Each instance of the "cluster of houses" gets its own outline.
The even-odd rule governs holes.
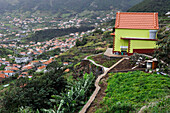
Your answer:
[[[17,49],[15,50],[22,49],[22,51],[20,52],[15,52],[18,54],[24,56],[39,55],[45,52],[53,50],[59,48],[62,52],[66,51],[71,48],[76,44],[76,39],[77,39],[81,38],[83,34],[86,34],[83,32],[82,31],[81,36],[79,36],[79,33],[71,33],[69,37],[64,40],[60,40],[56,38],[52,39],[48,41],[40,42],[32,42],[31,40],[30,44],[25,45],[23,44],[16,45],[15,42],[11,42],[14,44],[0,44],[0,47],[6,48]],[[17,62],[21,62],[19,60],[26,62],[30,60],[30,58],[26,57],[24,57],[20,59],[15,57]]]
[[[45,52],[53,50],[59,48],[61,51],[60,55],[62,52],[66,51],[74,46],[75,46],[76,42],[77,39],[81,39],[85,33],[86,34],[87,34],[92,31],[87,31],[89,32],[75,33],[71,33],[71,34],[64,37],[64,40],[56,38],[52,39],[48,41],[40,42],[34,42],[32,41],[27,45],[22,44],[16,45],[16,43],[14,42],[10,44],[0,44],[0,47],[16,50],[15,53],[16,53],[23,57],[17,57],[13,55],[7,55],[9,59],[14,59],[15,64],[10,62],[5,59],[7,58],[0,58],[0,66],[5,65],[4,70],[0,70],[0,78],[7,78],[14,75],[18,74],[20,78],[21,77],[25,77],[26,76],[31,77],[28,72],[31,70],[34,72],[44,72],[48,71],[46,69],[47,65],[51,63],[54,59],[58,57],[58,55],[52,56],[51,55],[49,59],[41,60],[32,60],[36,58],[35,57],[34,55],[39,55]],[[63,62],[63,66],[66,66],[70,64],[67,62]],[[25,50],[21,52],[17,52],[18,49],[22,49],[21,48]]]
[[[33,76],[28,74],[29,70],[31,70],[35,72],[46,72],[46,69],[47,65],[51,63],[51,61],[52,63],[54,59],[58,57],[58,55],[57,55],[53,57],[52,57],[48,60],[38,60],[30,61],[28,64],[24,65],[15,63],[17,64],[15,64],[9,63],[11,62],[5,60],[4,58],[0,58],[0,66],[5,65],[4,70],[0,70],[0,77],[1,79],[10,77],[17,74],[20,76],[18,77],[24,77],[29,76],[27,77],[31,77]]]
[[[114,15],[115,15],[114,11],[110,11],[109,13],[101,15],[95,18],[91,18],[83,17],[79,15],[78,15],[71,19],[70,18],[66,18],[48,17],[43,17],[32,15],[29,16],[31,17],[24,18],[23,19],[21,15],[21,18],[15,17],[9,16],[11,15],[7,15],[1,18],[4,20],[0,22],[0,29],[7,31],[3,33],[0,33],[0,41],[5,41],[9,40],[5,37],[11,35],[12,35],[17,38],[22,38],[28,36],[29,33],[38,31],[48,29],[63,29],[73,27],[79,27],[82,25],[87,25],[85,24],[94,25],[99,25],[99,23],[103,23],[104,22],[109,21],[115,18]],[[36,27],[32,26],[32,25],[36,24]],[[41,26],[42,27],[37,27],[37,26]]]

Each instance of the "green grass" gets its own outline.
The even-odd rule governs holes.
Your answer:
[[[144,110],[145,112],[146,113],[169,113],[170,111],[170,98],[165,98],[163,99],[157,103],[157,104],[152,107],[150,107]]]
[[[84,45],[83,47],[89,47],[94,44],[93,40],[92,42],[90,42]]]
[[[0,67],[0,70],[4,70],[5,68],[7,66],[2,64]]]
[[[60,17],[64,18],[68,17],[72,14],[68,13],[66,14],[62,14],[62,16]]]
[[[109,60],[103,63],[102,65],[105,67],[109,68],[110,67],[118,61],[120,59],[112,59],[114,60]]]
[[[115,73],[110,73],[111,76],[108,81],[108,85],[106,91],[106,95],[103,100],[102,104],[102,108],[99,109],[95,112],[100,113],[109,113],[113,112],[120,113],[134,112],[138,112],[142,106],[146,105],[151,102],[155,102],[166,97],[170,92],[169,88],[170,86],[170,79],[168,76],[164,76],[155,74],[151,74],[138,71],[134,72],[122,73],[113,74]],[[164,108],[167,110],[168,110],[168,108]]]
[[[74,64],[74,69],[82,63],[80,62],[78,62],[75,66]]]
[[[89,56],[88,58],[87,56],[87,59],[92,60],[94,61],[93,57],[92,59],[93,56]]]
[[[3,57],[7,58],[9,56],[6,56],[10,54],[13,55],[13,51],[9,49],[5,48],[0,48],[0,57],[2,57],[3,59]]]

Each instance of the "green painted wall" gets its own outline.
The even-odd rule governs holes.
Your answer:
[[[118,36],[119,38],[119,36],[125,38],[125,37],[134,38],[149,38],[149,30],[145,29],[144,30],[142,29],[116,29],[116,33]]]
[[[130,53],[133,53],[133,49],[153,49],[157,47],[156,45],[156,41],[140,40],[131,40],[131,42],[130,47],[131,45],[130,49]]]
[[[128,46],[128,40],[124,40],[120,39],[121,37],[124,38],[147,38],[145,39],[149,38],[149,30],[145,29],[116,29],[115,32],[115,46],[114,51],[121,51],[120,45],[121,46]],[[140,47],[146,46],[145,47],[148,45],[139,45],[139,47]],[[144,42],[146,42],[145,40]],[[149,42],[151,42],[150,40]],[[153,45],[152,46],[153,48]]]

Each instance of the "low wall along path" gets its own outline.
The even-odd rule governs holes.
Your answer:
[[[85,59],[84,57],[84,60],[88,60],[95,65],[103,68],[103,72],[105,72],[103,74],[99,75],[95,82],[95,85],[96,89],[95,90],[88,101],[84,106],[82,109],[79,113],[85,113],[95,99],[96,95],[97,95],[101,88],[99,85],[100,80],[113,68],[119,64],[121,62],[126,59],[127,59],[129,58],[125,58],[125,57],[120,60],[111,67],[109,68],[107,68],[99,64],[97,64],[92,60],[86,58],[90,57],[88,55]],[[90,56],[95,56],[100,55],[98,54],[96,55],[92,55]]]

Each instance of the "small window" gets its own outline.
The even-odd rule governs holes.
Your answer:
[[[149,39],[156,39],[156,36],[157,30],[149,30]]]

